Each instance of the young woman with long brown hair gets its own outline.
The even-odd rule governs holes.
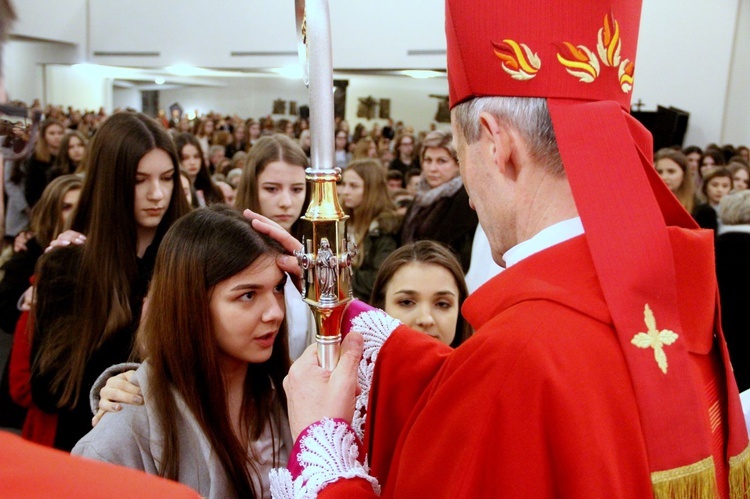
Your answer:
[[[398,235],[400,228],[400,219],[396,213],[396,208],[388,194],[385,170],[376,159],[354,160],[342,174],[342,181],[339,191],[346,213],[350,216],[349,231],[358,246],[358,253],[353,262],[354,273],[352,283],[353,292],[356,297],[365,301],[369,299],[378,269],[387,256],[398,247]]]
[[[24,179],[24,193],[29,208],[33,208],[49,182],[49,172],[60,150],[61,141],[65,131],[64,125],[59,120],[48,118],[41,124],[37,141],[32,155],[24,164],[20,174]],[[18,174],[14,171],[11,177],[17,178]]]
[[[187,174],[195,191],[196,195],[193,199],[193,207],[205,206],[207,205],[224,202],[224,197],[218,186],[213,182],[198,139],[193,135],[189,133],[181,133],[175,138],[175,143],[181,167]]]
[[[88,141],[82,133],[77,131],[68,131],[63,137],[60,145],[59,152],[50,171],[50,180],[62,175],[77,173],[85,173],[83,162],[86,151],[86,146]]]
[[[32,395],[34,403],[43,410],[59,414],[54,447],[68,450],[91,428],[87,396],[97,376],[110,365],[126,360],[131,353],[134,334],[139,322],[142,303],[149,283],[158,246],[169,227],[189,209],[181,190],[177,155],[171,138],[155,121],[142,114],[124,112],[115,114],[106,120],[92,141],[87,171],[78,206],[72,216],[71,229],[88,237],[84,245],[56,248],[41,258],[37,270],[36,303],[32,312],[35,324],[32,348]]]
[[[133,376],[143,392],[145,406],[128,405],[121,411],[108,415],[74,448],[73,453],[138,469],[179,481],[196,489],[204,497],[270,497],[267,475],[271,468],[286,464],[292,443],[286,419],[286,403],[282,381],[289,368],[285,322],[284,288],[287,277],[274,262],[283,249],[272,239],[253,230],[250,220],[231,208],[218,205],[194,211],[176,223],[165,237],[158,255],[144,319],[136,338],[145,360]]]

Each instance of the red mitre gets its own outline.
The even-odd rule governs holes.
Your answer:
[[[750,447],[737,390],[719,324],[718,299],[715,308],[714,331],[695,331],[693,324],[681,324],[674,259],[668,227],[698,228],[653,169],[651,135],[629,115],[641,4],[640,0],[590,0],[585,2],[550,0],[499,1],[495,0],[446,0],[446,33],[451,107],[479,96],[546,97],[561,157],[586,233],[586,237],[630,374],[639,408],[655,497],[713,497],[731,491],[732,496],[744,497],[750,485]],[[726,400],[711,399],[698,381],[688,347],[703,339],[709,351],[714,332],[721,359],[714,365],[724,370]],[[716,444],[706,430],[704,415],[706,402],[719,404],[727,427],[726,449]],[[709,236],[703,245],[713,244]]]

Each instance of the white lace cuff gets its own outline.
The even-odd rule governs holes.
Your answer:
[[[276,499],[301,499],[314,498],[327,485],[340,479],[361,478],[368,481],[376,494],[380,495],[380,487],[376,479],[368,474],[368,467],[358,461],[359,447],[357,438],[351,427],[345,421],[326,418],[308,427],[298,441],[299,450],[296,454],[297,463],[301,471],[295,480],[288,469],[276,469],[269,473],[270,485],[272,497]],[[291,459],[295,458],[294,452]]]
[[[352,319],[350,331],[356,331],[362,334],[364,339],[363,354],[358,370],[358,383],[361,390],[356,402],[354,416],[352,422],[352,427],[360,439],[364,439],[364,430],[369,396],[377,357],[382,346],[401,322],[389,316],[380,309],[372,309],[359,314]]]

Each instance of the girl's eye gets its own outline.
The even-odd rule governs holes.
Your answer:
[[[241,300],[242,299],[245,301],[252,301],[256,295],[256,292],[254,291],[249,291],[241,296]]]
[[[445,301],[441,301],[436,303],[436,306],[440,308],[447,309],[448,309],[452,307],[452,303]]]
[[[264,188],[267,192],[272,193],[278,192],[276,191],[279,190],[275,187],[266,187]]]
[[[402,299],[397,302],[398,305],[404,307],[409,307],[415,304],[414,300],[408,299]]]

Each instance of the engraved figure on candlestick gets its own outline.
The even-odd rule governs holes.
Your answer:
[[[327,299],[335,301],[337,297],[333,290],[337,279],[338,269],[338,262],[336,256],[331,250],[329,242],[327,238],[322,238],[316,259],[317,277],[321,293],[320,300],[323,301]]]

